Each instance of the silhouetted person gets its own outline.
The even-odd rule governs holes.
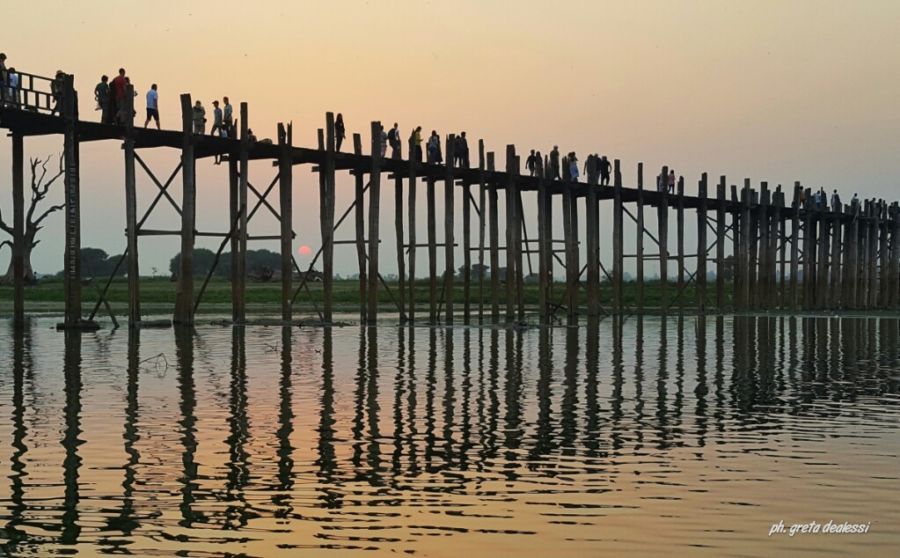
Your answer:
[[[831,205],[832,211],[839,211],[841,207],[841,202],[840,198],[836,189],[833,192],[831,199]]]
[[[538,150],[534,155],[534,165],[533,176],[544,177],[544,166],[543,159],[541,154]]]
[[[16,106],[20,104],[19,94],[20,78],[15,68],[11,67],[7,72],[6,85],[7,83],[7,99]]]
[[[427,163],[440,164],[443,162],[439,136],[434,129],[429,138],[426,146],[427,150]]]
[[[572,182],[578,182],[579,175],[579,171],[578,162],[575,152],[571,152],[569,155],[569,163],[570,169],[569,171]]]
[[[560,158],[559,153],[558,146],[554,145],[554,146],[550,153],[550,178],[556,180],[560,180]]]
[[[388,142],[392,150],[391,157],[393,159],[401,159],[401,143],[398,123],[395,122],[388,134]]]
[[[551,166],[549,156],[544,156],[544,178],[552,178],[551,175]]]
[[[457,139],[456,147],[456,151],[458,155],[459,162],[459,166],[463,168],[469,168],[470,164],[469,155],[469,149],[466,136],[466,132],[462,131],[460,135]]]
[[[414,160],[419,163],[421,163],[423,158],[422,147],[422,138],[421,134],[422,130],[421,126],[417,126],[413,131],[410,137],[412,143],[414,148],[414,154],[410,154],[412,159],[414,155]]]
[[[158,108],[158,97],[157,84],[154,83],[148,91],[146,95],[146,118],[144,127],[146,129],[151,119],[155,121],[158,130],[160,128],[160,120]]]
[[[205,123],[206,125],[205,109],[202,105],[200,100],[197,100],[192,110],[193,133],[202,135],[205,134]]]
[[[5,53],[0,52],[0,106],[7,100],[7,90],[8,72],[6,64],[6,57]]]
[[[564,182],[569,182],[571,179],[571,168],[568,160],[568,156],[564,156],[561,162],[562,178]]]
[[[382,128],[380,135],[380,153],[382,158],[384,158],[386,154],[388,143],[388,135],[386,131]]]
[[[94,93],[97,106],[97,110],[101,110],[101,123],[105,124],[109,124],[111,120],[110,115],[110,87],[108,81],[108,76],[103,75],[100,82],[95,87]]]
[[[671,170],[668,177],[668,193],[673,194],[675,193],[675,185],[676,179],[675,175],[674,170]]]
[[[533,148],[526,160],[526,168],[529,172],[529,176],[534,176],[536,167],[536,158],[535,151]]]
[[[110,85],[111,91],[111,99],[114,101],[111,107],[111,114],[117,124],[124,124],[124,115],[123,113],[125,104],[124,102],[127,82],[126,81],[126,72],[124,68],[120,68],[117,75],[112,81]]]
[[[223,99],[223,125],[226,131],[226,135],[229,137],[233,137],[234,122],[233,117],[233,109],[228,97],[226,95]]]
[[[336,149],[337,152],[340,152],[341,147],[342,143],[346,136],[344,121],[341,113],[338,113],[334,124],[335,133]]]
[[[598,162],[601,180],[600,181],[600,185],[609,185],[611,169],[611,165],[606,156],[602,156]]]

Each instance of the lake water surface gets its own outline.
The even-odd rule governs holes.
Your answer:
[[[579,328],[505,329],[402,327],[287,328],[198,326],[194,331],[156,330],[61,334],[52,329],[55,319],[33,319],[19,335],[4,321],[0,331],[0,554],[23,556],[126,554],[141,556],[315,556],[410,554],[420,556],[663,556],[896,555],[900,546],[900,323],[897,319],[750,317],[630,318],[620,325],[609,320]],[[830,521],[869,524],[862,534],[770,533],[771,525]]]

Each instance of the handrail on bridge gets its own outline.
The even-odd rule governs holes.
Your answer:
[[[9,69],[6,74],[0,78],[0,105],[36,112],[45,112],[52,115],[60,112],[59,106],[63,87],[62,79],[56,79],[18,71],[14,72],[18,77],[18,83],[16,87],[10,87]]]

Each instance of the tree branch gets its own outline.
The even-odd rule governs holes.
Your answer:
[[[0,248],[1,250],[3,246],[9,246],[12,251],[13,247],[13,243],[11,241],[7,240],[0,242]]]
[[[60,204],[56,205],[50,207],[35,220],[31,224],[35,229],[39,228],[38,226],[49,214],[62,209],[66,206],[64,204]]]
[[[3,219],[2,214],[2,210],[0,210],[0,230],[2,230],[12,236],[14,235],[14,231],[13,227],[9,226]]]

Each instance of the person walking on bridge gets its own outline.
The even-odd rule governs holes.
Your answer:
[[[556,180],[560,180],[560,160],[558,146],[554,144],[554,146],[550,153],[550,178]]]
[[[224,108],[223,111],[223,125],[225,129],[226,135],[229,137],[233,137],[234,120],[233,119],[233,110],[228,97],[226,95],[223,99]]]
[[[392,150],[391,159],[401,159],[401,146],[400,133],[398,123],[395,122],[388,134],[388,142]]]
[[[578,162],[575,152],[570,152],[569,156],[570,174],[572,182],[578,182],[579,175],[579,171]]]
[[[529,176],[534,176],[536,168],[536,159],[535,150],[531,149],[529,155],[526,160],[526,168],[529,172]]]
[[[544,167],[542,155],[539,151],[536,151],[534,157],[534,170],[532,175],[540,178],[544,178]]]
[[[214,121],[211,130],[211,135],[216,136],[221,136],[224,130],[223,121],[223,114],[222,110],[219,106],[219,101],[215,99],[212,103],[214,107],[213,113]]]
[[[0,106],[2,106],[6,100],[7,96],[6,86],[8,77],[8,71],[6,65],[6,57],[5,53],[0,52]]]
[[[106,124],[110,124],[109,102],[110,104],[110,88],[108,82],[108,76],[103,75],[100,82],[95,87],[94,93],[97,106],[97,110],[101,110],[101,123]]]
[[[410,154],[410,159],[420,163],[422,162],[423,155],[422,150],[422,127],[418,125],[414,130],[410,137],[410,141],[414,152]]]
[[[346,136],[345,127],[342,114],[338,113],[334,124],[335,134],[336,148],[336,152],[340,152],[341,147],[342,143]]]
[[[457,139],[456,148],[459,159],[459,166],[466,169],[470,167],[469,149],[467,141],[466,132],[462,131]]]
[[[440,136],[433,130],[427,143],[427,162],[431,164],[438,164],[442,163],[442,154],[440,144]]]
[[[111,98],[113,102],[111,106],[111,116],[115,119],[115,123],[120,124],[124,123],[124,116],[123,112],[125,104],[124,102],[126,89],[126,72],[124,68],[120,68],[117,75],[111,83]]]
[[[200,100],[197,100],[192,110],[193,132],[200,135],[205,134],[205,125],[206,123],[205,110]]]
[[[610,181],[611,166],[606,156],[605,155],[600,158],[598,162],[601,179],[600,184],[608,186]]]
[[[675,194],[675,185],[676,179],[675,175],[674,170],[670,170],[668,178],[668,194]]]
[[[150,123],[151,119],[155,121],[157,129],[160,130],[160,120],[158,108],[158,97],[157,84],[153,83],[148,91],[146,95],[146,118],[144,128],[147,128],[148,124]]]

